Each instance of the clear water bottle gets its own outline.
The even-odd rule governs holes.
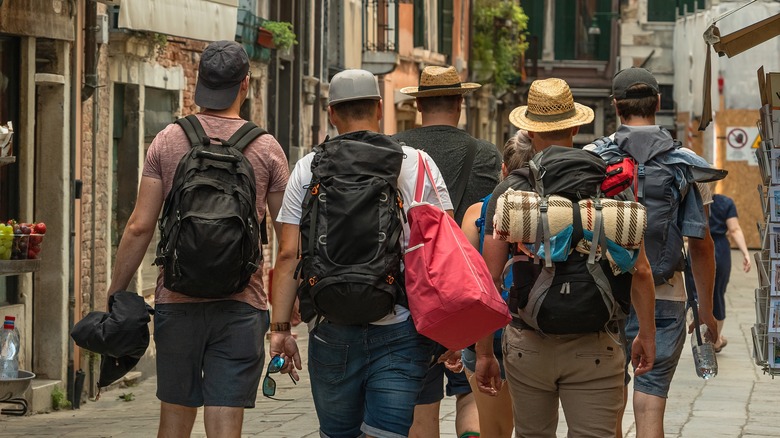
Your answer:
[[[705,338],[708,329],[706,324],[703,324],[695,329],[691,336],[691,343],[696,372],[698,376],[706,380],[716,376],[718,371],[718,366],[713,343]]]
[[[0,379],[14,379],[18,378],[18,370],[19,366],[18,359],[18,355],[20,347],[20,336],[18,331],[15,327],[15,317],[11,316],[5,316],[5,318],[2,332],[0,332]]]

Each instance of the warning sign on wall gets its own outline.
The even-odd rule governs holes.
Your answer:
[[[751,165],[758,165],[755,153],[755,147],[760,141],[757,127],[727,127],[726,132],[726,161],[746,161]]]

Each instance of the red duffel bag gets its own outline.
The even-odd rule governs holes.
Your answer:
[[[462,349],[504,326],[511,320],[507,305],[496,289],[489,271],[481,255],[470,243],[455,221],[439,207],[421,202],[426,175],[435,187],[434,181],[425,159],[418,152],[418,174],[414,201],[407,212],[410,229],[409,245],[404,258],[406,290],[411,314],[418,332],[452,350]]]

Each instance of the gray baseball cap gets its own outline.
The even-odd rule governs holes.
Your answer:
[[[231,106],[237,97],[241,84],[249,72],[249,60],[244,47],[233,41],[222,40],[214,42],[208,45],[201,55],[198,78],[194,98],[196,104],[202,108],[217,110],[222,110]]]
[[[357,69],[349,69],[338,73],[330,80],[329,99],[328,106],[348,101],[368,99],[381,100],[377,79],[373,74],[365,70]]]
[[[633,67],[623,70],[616,74],[613,79],[612,92],[612,97],[617,100],[632,98],[638,98],[654,96],[659,94],[659,87],[656,78],[647,69],[639,67]],[[646,85],[649,89],[627,91],[634,85]]]

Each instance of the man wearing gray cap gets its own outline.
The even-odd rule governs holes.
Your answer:
[[[241,436],[244,408],[254,406],[265,357],[263,342],[269,323],[267,295],[263,289],[262,259],[246,285],[228,295],[217,298],[201,298],[166,288],[165,269],[160,269],[155,296],[154,333],[158,382],[157,397],[162,401],[158,436],[190,436],[199,406],[204,406],[204,424],[207,435],[217,437],[237,437]],[[128,221],[116,255],[109,295],[127,288],[140,263],[153,236],[163,203],[172,189],[178,164],[190,159],[193,146],[181,124],[173,123],[159,133],[149,147],[134,211]],[[238,113],[248,93],[250,80],[248,56],[241,45],[231,41],[218,41],[208,45],[201,56],[194,100],[202,108],[195,121],[212,141],[208,148],[217,147],[215,139],[229,139],[247,123]],[[243,147],[242,154],[253,170],[256,193],[254,203],[258,221],[264,217],[267,203],[272,217],[278,213],[289,174],[287,160],[279,143],[270,135],[260,135]],[[193,258],[212,262],[222,255],[199,251]],[[278,235],[280,225],[274,223]],[[201,291],[208,297],[211,291]]]
[[[407,436],[413,420],[414,405],[433,352],[433,342],[417,333],[407,307],[399,256],[408,244],[408,226],[401,216],[414,197],[418,171],[418,153],[378,132],[383,109],[377,79],[365,70],[346,70],[334,75],[329,88],[329,119],[340,135],[328,140],[298,162],[293,170],[277,220],[283,224],[274,282],[270,353],[284,358],[282,372],[297,375],[301,362],[296,342],[290,332],[290,319],[297,287],[303,319],[310,324],[308,370],[322,437],[351,438],[362,436],[395,438]],[[438,206],[451,211],[452,207],[445,185],[438,169],[428,155],[422,152],[419,157],[427,161],[434,182],[425,180],[422,200]],[[386,223],[397,224],[394,231],[386,231]],[[384,262],[374,263],[378,255]],[[388,265],[388,274],[381,270]]]

